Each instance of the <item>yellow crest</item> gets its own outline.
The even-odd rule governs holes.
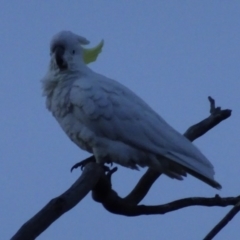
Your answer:
[[[100,53],[101,53],[103,45],[104,45],[104,40],[102,40],[98,45],[92,48],[83,48],[83,59],[86,65],[87,64],[88,64],[92,62],[96,61],[97,58]]]

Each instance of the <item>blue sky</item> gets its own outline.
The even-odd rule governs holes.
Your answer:
[[[0,67],[1,77],[1,124],[0,171],[1,211],[0,218],[2,239],[9,239],[21,225],[43,207],[49,200],[65,191],[79,176],[79,171],[69,172],[72,164],[90,155],[76,147],[65,135],[49,112],[45,108],[45,101],[42,96],[40,80],[46,72],[49,60],[49,42],[53,34],[61,30],[70,30],[89,39],[92,46],[96,45],[101,39],[105,39],[105,46],[97,62],[89,66],[95,71],[112,78],[127,86],[140,96],[167,121],[180,132],[184,132],[188,127],[208,116],[210,107],[207,98],[210,94],[221,107],[233,109],[233,116],[209,132],[195,143],[215,166],[216,178],[223,186],[222,190],[218,191],[189,176],[182,182],[163,177],[158,180],[142,203],[147,204],[159,204],[185,197],[196,196],[211,197],[218,193],[222,196],[239,196],[239,140],[240,132],[239,128],[240,114],[239,102],[240,76],[240,30],[240,2],[236,0],[228,1],[177,1],[161,1],[157,0],[143,1],[109,1],[86,0],[78,1],[27,1],[1,1],[0,16],[1,39],[0,50],[2,59]],[[161,216],[145,216],[129,218],[108,213],[101,205],[94,202],[89,194],[81,203],[54,223],[38,239],[42,240],[87,239],[91,240],[122,239],[153,239],[202,239],[205,235],[226,213],[231,208],[214,208],[192,207]],[[143,173],[120,167],[113,179],[114,187],[122,197],[129,192]],[[218,235],[217,239],[240,239],[239,224],[240,216],[236,216],[232,222]]]

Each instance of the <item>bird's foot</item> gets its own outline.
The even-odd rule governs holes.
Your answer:
[[[88,158],[77,163],[72,166],[71,171],[71,172],[75,169],[79,167],[80,167],[82,171],[84,167],[88,164],[94,162],[96,162],[95,158],[93,157],[95,156],[92,156]]]
[[[71,172],[75,169],[80,167],[82,171],[84,167],[88,164],[94,162],[96,162],[96,158],[95,160],[94,156],[92,156],[88,158],[77,163],[72,166],[71,171]],[[113,169],[114,169],[116,168],[110,169],[111,168],[107,166],[103,164],[101,164],[104,169],[105,173],[106,171],[108,175],[109,173],[112,174]],[[110,161],[106,161],[107,164],[111,164],[110,165],[112,168],[113,163]],[[114,173],[116,171],[115,169]]]
[[[111,169],[109,167],[108,170],[106,174],[106,175],[111,181],[111,178],[112,174],[116,172],[118,169],[119,168],[115,167]]]
[[[103,163],[101,163],[101,164],[104,169],[104,171],[108,173],[112,171],[112,169],[110,168],[111,167],[112,167],[113,164],[112,161],[106,160],[108,161],[105,161],[105,163]],[[109,167],[104,164],[107,163],[105,164],[109,164],[109,166],[110,164],[110,167]]]
[[[111,168],[113,164],[112,162],[108,161],[107,161],[105,165],[105,163],[100,163],[100,165],[104,170],[104,171],[106,174],[106,176],[110,176],[110,178],[112,174],[117,171],[117,167],[115,167],[111,169]],[[106,165],[107,164],[110,164],[110,167]]]

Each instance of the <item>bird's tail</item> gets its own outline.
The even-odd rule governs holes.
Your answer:
[[[202,181],[211,186],[217,189],[221,189],[222,187],[218,182],[212,179],[210,179],[199,173],[193,170],[186,167],[183,167],[186,171],[188,173]]]
[[[167,157],[168,159],[168,163],[167,172],[163,172],[170,177],[175,178],[180,180],[184,179],[182,178],[187,175],[187,173],[195,177],[209,185],[217,189],[221,189],[223,187],[216,181],[215,181],[213,177],[214,175],[213,167],[209,164],[200,162],[196,160],[180,154],[179,153],[175,154],[172,153],[172,154]]]

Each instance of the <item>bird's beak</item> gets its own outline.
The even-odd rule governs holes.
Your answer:
[[[66,70],[68,66],[65,60],[64,61],[64,56],[65,48],[62,46],[56,46],[55,51],[54,49],[55,55],[55,59],[56,63],[60,70]]]

